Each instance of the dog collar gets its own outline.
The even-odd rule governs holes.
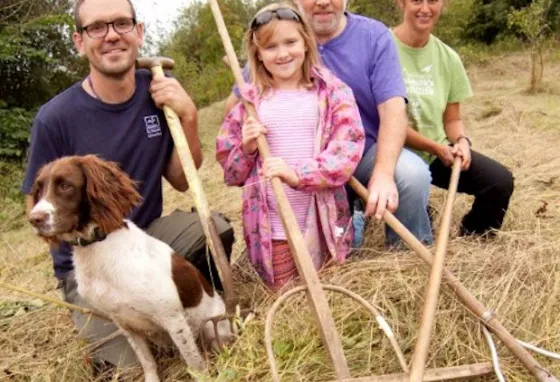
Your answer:
[[[76,246],[86,247],[94,243],[99,242],[104,240],[107,236],[98,226],[94,230],[93,237],[90,239],[78,238],[74,240],[69,242],[71,245]]]

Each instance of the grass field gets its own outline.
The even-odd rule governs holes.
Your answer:
[[[503,230],[491,241],[456,238],[456,226],[473,199],[460,194],[455,204],[452,235],[445,263],[481,302],[495,310],[502,323],[518,338],[560,353],[560,155],[560,84],[560,51],[548,56],[545,71],[546,91],[528,96],[524,91],[528,82],[529,60],[521,54],[492,57],[468,68],[475,95],[462,108],[475,149],[503,163],[514,172],[516,186]],[[85,344],[78,341],[68,311],[23,295],[0,289],[0,380],[19,381],[94,381],[84,357]],[[214,379],[226,381],[271,381],[264,346],[264,319],[276,296],[266,293],[246,260],[241,232],[241,190],[224,186],[221,169],[214,159],[214,139],[223,116],[223,101],[200,111],[200,130],[206,156],[200,174],[211,206],[232,218],[237,234],[234,271],[237,296],[244,307],[252,306],[258,315],[246,328],[242,336],[230,349],[212,359]],[[349,288],[377,306],[392,327],[406,358],[410,360],[414,348],[429,268],[410,251],[386,252],[382,244],[382,225],[372,222],[369,226],[365,246],[345,265],[320,273],[323,282]],[[324,352],[304,297],[298,295],[282,308],[274,326],[274,345],[283,379],[293,381],[325,381],[336,377]],[[0,281],[58,298],[57,283],[52,273],[52,263],[45,244],[33,236],[28,225],[24,223],[21,207],[6,203],[1,214],[7,218],[0,225]],[[334,295],[329,299],[353,376],[401,372],[388,341],[380,333],[375,322],[353,302]],[[461,306],[452,293],[443,288],[429,355],[429,367],[451,366],[491,360],[478,322]],[[501,365],[508,381],[529,381],[531,377],[509,351],[498,342]],[[158,359],[161,376],[168,381],[187,380],[188,374],[180,358]],[[175,192],[165,185],[165,213],[177,208],[189,209],[193,203],[189,195]],[[560,362],[534,355],[544,367],[560,376]],[[431,203],[437,212],[442,208],[445,192],[433,189]],[[142,370],[136,369],[116,373],[126,381],[139,380]],[[496,380],[492,375],[479,381]]]

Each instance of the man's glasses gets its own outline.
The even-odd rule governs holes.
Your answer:
[[[251,29],[254,30],[258,29],[261,26],[266,24],[270,22],[275,15],[278,20],[289,20],[296,21],[302,23],[301,16],[295,11],[289,8],[279,8],[274,10],[265,11],[261,13],[257,14],[251,23]]]
[[[112,25],[115,32],[120,35],[131,32],[134,28],[136,24],[136,19],[132,18],[119,18],[111,22],[104,22],[98,21],[88,25],[81,28],[80,32],[85,31],[87,35],[91,38],[96,39],[103,39],[107,35],[109,30],[109,26]]]

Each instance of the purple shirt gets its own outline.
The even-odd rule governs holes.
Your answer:
[[[366,134],[366,142],[365,153],[376,142],[379,128],[379,117],[377,109],[378,105],[393,97],[406,97],[406,90],[401,72],[397,49],[389,29],[381,22],[362,16],[346,12],[348,22],[341,34],[322,45],[318,45],[319,51],[324,64],[328,68],[351,88],[356,99]]]

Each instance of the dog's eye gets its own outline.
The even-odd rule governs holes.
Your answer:
[[[59,189],[64,192],[66,192],[73,188],[71,184],[65,182],[61,182],[59,185]]]
[[[43,185],[40,183],[38,183],[35,189],[34,195],[35,203],[38,202],[41,197],[43,193]]]

